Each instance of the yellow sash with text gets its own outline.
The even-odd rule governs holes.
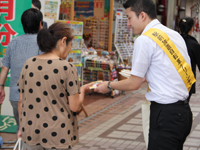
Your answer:
[[[186,88],[187,86],[188,91],[190,91],[192,84],[196,82],[196,80],[189,64],[185,62],[185,60],[184,58],[172,41],[171,41],[166,33],[160,30],[155,28],[151,28],[151,29],[144,33],[143,35],[145,35],[149,37],[159,45],[161,49],[165,52],[175,67],[182,79],[185,84]]]

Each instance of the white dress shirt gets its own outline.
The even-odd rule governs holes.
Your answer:
[[[181,77],[171,61],[165,53],[152,39],[145,35],[141,35],[135,40],[132,61],[132,67],[131,74],[137,76],[141,77],[145,77],[148,83],[150,90],[146,95],[147,100],[152,101],[163,104],[167,104],[176,102],[179,100],[185,100],[188,96],[188,91]],[[181,37],[179,33],[175,31],[170,29],[163,25],[156,19],[148,24],[143,31],[143,34],[151,28],[156,28],[161,30],[166,33],[182,55],[187,63],[190,65],[190,59],[188,55],[187,48],[183,38]]]

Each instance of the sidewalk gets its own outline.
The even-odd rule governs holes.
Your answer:
[[[90,117],[84,119],[82,113],[79,117],[80,129],[80,143],[73,148],[73,150],[146,150],[142,130],[142,122],[141,105],[145,100],[144,94],[146,93],[146,87],[144,84],[143,87],[137,91],[133,92],[127,92],[127,95],[114,98],[115,99],[107,98],[103,99],[86,106],[86,110],[88,111]],[[192,95],[190,104],[193,114],[193,124],[191,132],[186,141],[184,145],[184,150],[200,150],[200,76],[199,72],[197,73],[196,94]],[[106,106],[103,108],[98,108],[101,106]],[[95,112],[96,109],[96,114],[92,114]]]
[[[145,100],[144,94],[146,93],[146,84],[143,84],[139,90],[132,92],[126,92],[126,95],[117,96],[113,98],[98,94],[87,95],[86,98],[85,108],[89,116],[87,119],[82,111],[78,117],[79,122],[79,126],[80,142],[71,150],[146,150],[142,130],[142,124],[141,105]],[[191,133],[187,139],[184,146],[184,150],[200,150],[200,74],[197,72],[197,85],[196,93],[192,96],[190,104],[193,112],[193,125]],[[0,133],[4,140],[5,141],[12,140],[16,140],[15,134],[10,134]]]

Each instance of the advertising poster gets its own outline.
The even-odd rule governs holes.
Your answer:
[[[93,17],[94,15],[94,0],[75,0],[75,17],[78,18],[86,18]]]
[[[200,30],[199,15],[199,11],[200,3],[199,5],[200,2],[198,2],[194,4],[191,8],[191,16],[194,20],[194,30],[192,34],[197,40],[198,41],[200,42]]]
[[[17,36],[24,34],[23,28],[21,22],[21,16],[25,10],[31,8],[32,0],[0,0],[0,62],[5,53],[6,53],[6,49],[10,41]],[[10,82],[10,77],[8,73],[8,79],[7,77],[5,86],[9,86]],[[0,65],[0,69],[1,71],[2,64]]]
[[[46,18],[56,20],[58,19],[58,14],[60,6],[58,1],[57,0],[53,1],[55,0],[47,0],[45,1],[44,16]]]
[[[105,0],[105,4],[104,8],[105,6],[104,11],[104,17],[109,17],[110,5],[110,0]]]

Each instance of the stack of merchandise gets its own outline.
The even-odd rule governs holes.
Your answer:
[[[93,71],[86,68],[84,68],[83,71],[83,84],[86,84],[92,82],[97,81],[99,77],[98,76],[98,71]]]
[[[114,61],[112,60],[108,60],[107,58],[101,57],[94,57],[90,59],[89,57],[86,61],[86,67],[99,68],[99,70],[110,70],[110,64],[114,64]]]
[[[121,74],[123,76],[127,78],[129,78],[131,74],[130,73],[131,71],[127,69],[122,69],[124,70],[120,70],[122,71],[118,73]]]

